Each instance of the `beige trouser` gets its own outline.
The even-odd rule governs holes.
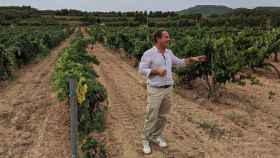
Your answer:
[[[169,112],[171,108],[171,98],[173,87],[173,86],[168,87],[170,88],[156,88],[148,86],[147,87],[148,94],[147,99],[147,107],[145,115],[144,127],[143,134],[143,138],[142,136],[143,141],[155,142],[155,138],[159,137],[157,136],[162,136],[162,133],[164,129],[166,122],[166,116]]]

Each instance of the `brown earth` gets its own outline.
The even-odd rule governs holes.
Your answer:
[[[253,158],[275,158],[279,157],[280,151],[280,116],[279,98],[280,92],[278,80],[257,76],[263,85],[253,85],[249,84],[243,87],[230,84],[224,88],[219,103],[212,103],[205,98],[202,93],[206,90],[199,80],[195,85],[195,90],[186,90],[176,86],[173,95],[173,107],[168,119],[168,123],[165,134],[170,146],[166,149],[161,149],[153,145],[153,154],[145,156],[142,154],[141,137],[146,106],[146,95],[145,80],[138,73],[136,69],[122,59],[119,54],[111,50],[104,48],[101,44],[97,44],[93,49],[88,48],[88,52],[96,56],[100,62],[100,66],[92,66],[100,76],[98,80],[107,88],[109,99],[108,105],[109,109],[106,122],[105,141],[110,158],[141,158],[145,157],[150,158]],[[88,34],[83,30],[84,35],[88,38]],[[269,94],[269,91],[273,91],[273,95]]]
[[[27,65],[16,73],[16,80],[12,81],[9,81],[7,85],[1,88],[0,95],[0,158],[61,158],[70,157],[69,124],[69,113],[67,103],[58,101],[52,89],[51,78],[52,73],[60,52],[69,45],[70,40],[74,37],[74,33],[72,35],[51,51],[49,56],[45,58]]]

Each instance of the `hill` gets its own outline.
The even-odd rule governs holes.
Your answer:
[[[266,6],[267,7],[262,6],[261,7],[257,7],[253,10],[261,11],[265,11],[276,12],[280,12],[280,7],[274,7],[270,6],[272,7]]]
[[[198,5],[181,11],[179,11],[179,14],[202,14],[203,16],[207,16],[215,14],[218,15],[220,15],[231,12],[233,9],[226,6],[216,5]]]

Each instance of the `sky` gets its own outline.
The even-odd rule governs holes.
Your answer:
[[[18,5],[16,6],[28,5],[40,9],[60,9],[64,8],[71,9],[75,9],[87,11],[133,11],[137,10],[158,11],[175,11],[185,9],[197,5],[225,5],[234,8],[244,7],[249,8],[253,8],[257,6],[280,6],[280,0],[0,0],[0,6],[5,6]]]

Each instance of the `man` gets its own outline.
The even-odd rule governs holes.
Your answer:
[[[164,129],[166,122],[166,115],[170,111],[171,103],[171,95],[173,87],[174,82],[172,78],[172,65],[179,67],[192,64],[194,62],[202,62],[207,61],[207,57],[205,56],[189,57],[191,58],[180,59],[174,55],[170,49],[167,49],[169,44],[170,39],[168,31],[160,30],[154,33],[154,47],[146,51],[143,55],[140,62],[139,67],[139,72],[147,78],[147,89],[148,93],[147,104],[147,108],[145,116],[143,136],[143,153],[147,154],[151,153],[150,142],[156,143],[161,147],[167,147],[167,144],[164,138],[162,133]]]

